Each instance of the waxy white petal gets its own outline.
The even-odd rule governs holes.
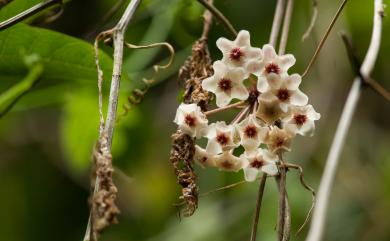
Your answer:
[[[200,138],[202,136],[206,134],[208,127],[208,121],[205,115],[201,110],[200,107],[195,104],[185,104],[183,103],[178,107],[174,121],[178,126],[178,127],[182,132],[191,136],[192,137]]]
[[[195,149],[194,161],[198,164],[203,168],[208,167],[215,167],[215,156],[211,154],[204,149],[197,145],[196,144]]]

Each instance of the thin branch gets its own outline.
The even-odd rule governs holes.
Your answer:
[[[214,194],[214,193],[226,190],[236,187],[237,187],[243,184],[248,183],[248,181],[244,180],[234,183],[221,187],[215,189],[199,194],[199,197],[205,197],[211,195],[209,194]],[[172,205],[176,206],[181,206],[185,204],[185,201],[178,203]],[[269,177],[276,177],[273,175],[267,175],[267,179]],[[261,180],[262,177],[258,177],[257,180]]]
[[[247,107],[240,111],[238,115],[235,117],[231,123],[232,125],[237,123],[241,121],[246,115],[247,114],[248,114],[250,110],[250,106],[247,106]]]
[[[340,154],[345,142],[346,136],[350,126],[360,95],[362,86],[362,80],[358,75],[354,81],[342,113],[328,156],[324,172],[321,181],[318,194],[318,200],[316,204],[312,222],[306,241],[320,241],[323,235],[329,199],[335,175],[339,161]],[[361,76],[369,77],[374,67],[379,50],[382,30],[382,21],[384,9],[382,0],[375,0],[374,11],[373,31],[370,44],[366,56],[360,69]]]
[[[212,13],[212,14],[219,22],[223,24],[226,29],[227,30],[234,36],[238,35],[237,34],[237,32],[233,26],[225,16],[216,8],[213,4],[206,0],[199,0],[197,1],[201,4]]]
[[[282,154],[279,154],[279,158],[280,164],[279,169],[280,175],[276,179],[278,186],[279,193],[278,224],[277,226],[278,238],[279,241],[285,241],[289,240],[291,231],[291,224],[290,209],[288,203],[288,198],[286,192],[286,174],[287,170],[285,166]],[[294,0],[289,0],[286,7],[285,14],[283,24],[282,34],[279,45],[279,54],[282,55],[285,53],[286,46],[287,44],[294,4]]]
[[[26,10],[4,21],[0,23],[0,31],[4,30],[22,21],[31,16],[35,15],[35,14],[53,6],[57,4],[62,4],[62,0],[48,0],[37,4]]]
[[[203,30],[202,32],[201,39],[207,39],[208,37],[209,32],[212,24],[212,13],[208,10],[206,8],[206,12],[205,10],[203,15],[204,21]],[[210,0],[208,1],[210,5],[213,5],[214,0]]]
[[[390,102],[390,91],[389,91],[386,89],[375,80],[374,79],[365,77],[364,79],[366,84],[370,86],[371,88],[388,101]]]
[[[279,187],[279,201],[278,220],[277,231],[278,235],[278,239],[279,241],[283,241],[284,239],[284,228],[285,224],[286,206],[286,168],[285,168],[283,159],[282,155],[279,155],[279,160],[281,164],[279,170],[280,174],[277,178]]]
[[[356,75],[360,77],[366,85],[370,87],[385,99],[390,102],[390,92],[387,90],[376,81],[373,79],[369,77],[364,77],[361,73],[360,71],[361,67],[361,62],[358,57],[355,49],[353,45],[352,41],[345,33],[341,33],[340,35],[343,40],[353,69]]]
[[[285,203],[284,222],[283,237],[282,241],[287,241],[290,239],[291,229],[291,212],[288,200],[288,196],[286,192],[285,197]],[[279,193],[281,192],[280,187],[280,180],[279,176],[276,176],[275,181],[276,179],[277,186]]]
[[[279,55],[283,55],[285,52],[286,47],[288,38],[291,21],[294,5],[294,0],[288,0],[283,25],[282,33],[280,42],[279,47]]]
[[[123,53],[124,43],[124,36],[129,22],[132,18],[141,0],[132,0],[127,7],[124,13],[121,18],[117,24],[113,29],[105,32],[112,32],[114,51],[113,70],[110,91],[107,116],[106,121],[103,132],[106,133],[107,137],[107,146],[108,152],[111,152],[111,147],[114,128],[116,120],[116,116],[119,94],[120,78],[121,74]],[[84,241],[89,241],[95,236],[94,231],[92,225],[93,221],[91,217],[94,210],[91,209],[90,215],[84,239]],[[93,195],[97,193],[99,189],[99,178],[95,178],[95,183]],[[101,137],[103,133],[100,133]]]
[[[285,0],[278,0],[275,10],[275,12],[272,27],[270,36],[269,43],[270,44],[275,47],[278,37],[280,30],[280,28],[282,21],[284,10]]]
[[[89,38],[95,35],[103,25],[104,25],[111,19],[124,3],[126,1],[122,0],[117,0],[117,1],[108,11],[98,22],[95,26],[90,32],[86,34],[86,38]]]
[[[310,23],[307,29],[303,35],[301,41],[302,39],[302,42],[306,40],[306,38],[308,38],[312,31],[315,25],[318,15],[318,4],[317,0],[312,0],[312,15]]]
[[[323,47],[323,46],[327,39],[337,20],[341,13],[344,8],[344,7],[347,2],[347,0],[343,0],[343,1],[337,11],[330,24],[327,29],[318,46],[308,65],[302,75],[302,78],[307,75],[308,72],[314,63]]]
[[[243,105],[246,102],[244,101],[240,101],[223,107],[218,108],[205,112],[204,114],[207,116],[223,111],[227,110],[228,109],[235,108],[235,107]]]
[[[303,168],[300,166],[295,164],[287,163],[284,165],[288,168],[292,168],[298,170],[300,179],[300,181],[303,187],[310,192],[311,192],[312,198],[312,204],[307,214],[304,222],[301,226],[296,233],[296,235],[297,237],[309,221],[311,217],[314,207],[316,199],[316,194],[313,188],[311,187],[305,182],[304,177]]]
[[[256,241],[257,232],[257,228],[259,219],[262,201],[265,185],[267,177],[267,175],[268,174],[264,173],[261,178],[259,186],[257,199],[256,202],[255,214],[253,220],[251,234],[251,241]]]
[[[126,31],[129,22],[133,16],[141,0],[132,0],[129,4],[122,17],[114,28],[113,38],[114,48],[114,56],[113,71],[110,92],[108,110],[107,116],[106,120],[105,131],[107,131],[109,142],[109,147],[111,147],[112,139],[115,123],[119,92],[120,80],[121,74],[123,53],[124,41],[124,35]]]

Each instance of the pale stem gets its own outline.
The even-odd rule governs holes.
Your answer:
[[[294,7],[294,0],[288,0],[286,11],[284,19],[282,33],[279,48],[279,55],[283,55],[285,52],[288,38],[291,21],[293,9]]]
[[[280,174],[276,179],[279,186],[279,199],[278,220],[277,230],[278,236],[278,240],[281,241],[285,240],[285,231],[284,233],[286,222],[286,203],[288,202],[286,192],[286,170],[282,154],[279,155],[280,167]]]
[[[203,113],[207,116],[223,111],[240,106],[246,102],[244,101],[240,101],[223,107],[217,108]]]
[[[317,20],[318,12],[318,4],[317,0],[312,0],[312,17],[309,25],[307,29],[303,35],[302,38],[302,42],[305,41],[306,38],[309,37],[309,36],[313,29],[316,21]]]
[[[207,8],[204,12],[203,16],[204,20],[203,30],[202,33],[201,38],[206,39],[208,38],[208,35],[211,27],[212,21],[212,14]],[[210,5],[213,5],[213,0],[210,0],[208,1]]]
[[[116,115],[119,96],[120,79],[121,75],[122,63],[123,56],[124,36],[129,22],[133,16],[141,0],[132,0],[127,7],[124,13],[119,21],[113,30],[114,57],[113,62],[113,70],[110,91],[107,116],[104,131],[107,132],[108,140],[107,139],[108,149],[111,153],[111,147],[114,128],[116,121]],[[93,210],[91,210],[86,231],[84,241],[88,241],[91,240],[91,236],[92,230],[91,226],[92,220],[91,215]],[[99,189],[99,178],[96,177],[95,184],[94,195]]]
[[[216,8],[213,4],[206,0],[198,0],[199,3],[203,5],[206,9],[208,9],[219,22],[223,24],[226,29],[233,35],[235,36],[237,35],[237,31],[235,30],[233,26],[225,16]]]
[[[274,16],[271,32],[269,43],[273,46],[275,47],[278,36],[280,31],[280,27],[282,22],[284,9],[285,1],[286,0],[278,0],[277,3]]]
[[[280,153],[279,158],[281,163],[280,170],[280,175],[276,178],[279,186],[279,198],[278,221],[277,231],[278,233],[278,241],[284,241],[289,240],[290,236],[291,228],[291,224],[290,211],[288,203],[288,198],[286,194],[286,173],[287,169],[284,165],[283,157]],[[294,0],[288,0],[285,13],[283,24],[282,34],[279,45],[279,55],[284,55],[288,39],[289,32],[293,10],[294,4]]]
[[[340,154],[345,141],[348,130],[351,124],[356,107],[358,102],[363,81],[360,77],[356,77],[354,81],[346,102],[329,152],[324,171],[319,188],[318,197],[315,207],[311,226],[306,241],[320,241],[323,235],[328,207],[329,199],[335,175],[339,161]],[[360,69],[361,74],[364,76],[369,76],[373,69],[376,61],[379,50],[382,30],[383,4],[382,0],[375,0],[373,30],[370,44],[366,56]]]
[[[231,125],[233,125],[239,122],[244,118],[246,114],[248,114],[250,107],[251,106],[247,106],[245,109],[241,110],[241,112],[235,117],[231,123]]]

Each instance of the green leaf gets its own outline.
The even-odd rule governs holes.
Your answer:
[[[0,94],[0,117],[4,116],[16,102],[19,99],[30,90],[40,77],[43,71],[43,67],[41,63],[37,62],[38,63],[31,63],[30,69],[27,75],[23,80],[16,84],[6,91]],[[31,57],[36,58],[39,57],[35,55],[30,57],[27,61],[31,60]]]
[[[37,54],[41,57],[41,60],[45,67],[45,70],[42,77],[45,79],[67,81],[73,81],[77,80],[86,81],[94,81],[90,83],[96,84],[97,74],[94,59],[94,51],[92,45],[84,41],[59,33],[49,30],[32,27],[23,24],[19,24],[0,33],[0,75],[19,75],[24,72],[23,56]],[[105,71],[111,72],[112,60],[107,55],[101,53],[101,65]]]
[[[26,74],[27,70],[24,63],[25,56],[38,55],[44,68],[40,83],[32,89],[36,90],[49,87],[60,84],[66,84],[70,86],[62,91],[56,94],[61,95],[72,89],[81,87],[79,85],[86,85],[96,90],[97,74],[95,63],[94,49],[92,45],[84,41],[59,33],[49,30],[32,27],[22,24],[18,24],[0,33],[0,80],[0,92],[4,91],[22,79]],[[107,84],[111,74],[112,66],[112,59],[100,50],[100,63],[105,75],[105,83]],[[51,96],[41,96],[41,98],[47,99],[51,99]]]
[[[97,92],[86,88],[79,89],[67,94],[61,122],[61,146],[68,161],[68,167],[73,175],[83,175],[90,168],[92,151],[98,137],[99,120],[98,103],[98,97]],[[138,113],[136,110],[132,109],[122,121],[115,126],[114,141],[112,148],[112,152],[114,156],[120,155],[126,148],[126,143],[128,143],[126,132],[126,129],[134,123],[138,121],[137,117]],[[118,106],[118,117],[122,111],[122,107]],[[120,100],[121,102],[127,97],[123,95]]]
[[[20,13],[37,4],[38,3],[43,2],[40,0],[13,0],[13,1],[9,3],[4,7],[0,10],[0,21],[3,21]]]
[[[37,72],[26,68],[25,61],[26,56],[34,55],[39,56],[39,62],[42,68],[40,75],[39,82],[31,88],[29,94],[20,99],[14,109],[24,110],[54,103],[65,103],[62,119],[61,146],[68,161],[68,165],[73,174],[85,171],[89,167],[92,148],[97,138],[99,125],[97,87],[97,73],[93,46],[86,42],[54,31],[32,27],[22,24],[18,24],[0,33],[0,89],[0,93],[6,91],[3,98],[7,100],[0,103],[8,103],[31,86],[25,84],[33,82],[32,76],[37,76]],[[112,71],[112,59],[101,50],[99,56],[101,66],[104,72],[105,82],[104,87],[108,86]],[[104,92],[108,92],[105,87]]]
[[[91,156],[94,144],[98,137],[99,118],[97,105],[98,103],[96,94],[89,90],[81,90],[70,93],[68,93],[66,102],[64,107],[61,124],[61,145],[65,156],[68,161],[68,166],[72,173],[76,175],[88,168],[91,161]]]

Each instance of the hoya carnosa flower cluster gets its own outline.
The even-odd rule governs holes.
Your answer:
[[[222,59],[214,62],[213,66],[214,74],[202,81],[202,88],[216,95],[216,104],[221,110],[227,109],[233,100],[239,100],[246,106],[232,123],[227,125],[225,121],[218,121],[214,123],[208,123],[207,115],[195,104],[180,104],[174,121],[181,131],[196,139],[207,138],[208,142],[205,148],[196,145],[194,159],[201,167],[214,167],[226,171],[238,171],[243,169],[246,181],[254,181],[260,172],[264,172],[270,175],[278,174],[279,155],[290,150],[291,141],[296,135],[311,136],[315,127],[314,122],[321,117],[308,102],[308,98],[299,88],[302,77],[298,74],[289,74],[287,70],[295,64],[295,58],[292,54],[278,55],[272,46],[267,44],[261,49],[252,47],[250,43],[250,35],[248,31],[243,30],[238,33],[236,40],[232,41],[223,38],[217,39],[217,47],[221,50],[223,55]],[[244,149],[244,153],[238,156],[233,151],[241,145]],[[253,80],[249,84],[245,84],[247,79]]]

